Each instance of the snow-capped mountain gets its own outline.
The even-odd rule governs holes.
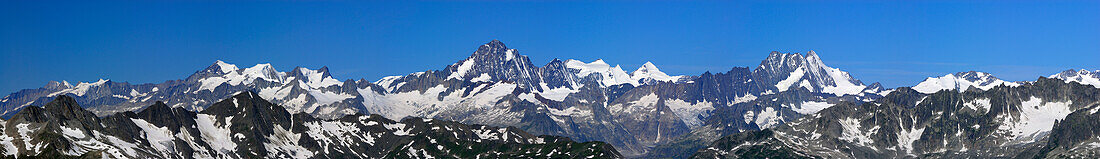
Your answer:
[[[777,52],[772,52],[770,56],[766,59],[754,73],[761,74],[766,77],[764,83],[773,84],[777,91],[784,91],[798,87],[806,88],[812,92],[816,92],[832,94],[839,96],[860,94],[866,87],[863,83],[852,77],[846,72],[825,65],[814,51],[809,51],[806,55],[798,54],[785,54]]]
[[[612,65],[602,60],[587,62],[555,59],[540,67],[533,65],[527,57],[495,40],[478,47],[469,57],[441,69],[382,78],[374,82],[363,80],[339,80],[331,76],[327,67],[315,70],[298,67],[288,72],[279,72],[268,63],[246,68],[220,61],[183,79],[156,84],[141,84],[117,83],[109,80],[72,86],[64,82],[52,82],[43,88],[23,90],[0,100],[0,107],[10,115],[28,105],[44,103],[58,95],[68,95],[88,110],[102,116],[122,112],[139,110],[158,101],[165,101],[171,107],[201,112],[218,100],[230,97],[236,92],[255,91],[261,98],[283,106],[291,113],[306,113],[324,119],[333,119],[354,113],[377,114],[392,120],[408,117],[419,117],[495,126],[513,126],[535,134],[564,136],[580,141],[604,141],[613,145],[626,156],[637,156],[646,153],[654,146],[679,141],[684,138],[717,137],[723,135],[777,126],[844,101],[861,102],[876,99],[890,91],[874,84],[868,87],[847,73],[825,65],[814,51],[806,54],[773,52],[755,69],[739,67],[720,73],[707,72],[697,76],[674,76],[661,72],[656,65],[648,62],[629,74],[618,65]],[[701,146],[708,142],[696,142]]]
[[[176,146],[145,144],[138,140],[127,140],[141,156],[166,156],[170,152],[185,152],[212,156],[265,154],[269,156],[297,157],[306,155],[298,145],[318,156],[329,158],[358,153],[391,157],[410,157],[414,154],[438,156],[457,151],[445,145],[448,151],[433,149],[429,141],[440,138],[415,139],[403,138],[383,151],[362,144],[381,137],[364,134],[389,132],[396,134],[417,132],[428,128],[394,129],[392,124],[421,125],[446,121],[451,124],[477,124],[466,128],[475,129],[473,137],[494,129],[499,134],[531,134],[497,138],[538,140],[533,135],[563,136],[579,141],[604,141],[627,157],[682,158],[710,145],[719,154],[737,153],[716,145],[727,140],[798,134],[811,136],[778,137],[754,142],[762,144],[796,144],[839,145],[818,143],[821,135],[840,137],[841,146],[870,147],[845,150],[811,147],[830,151],[863,153],[844,157],[896,157],[885,153],[922,155],[933,154],[941,150],[924,143],[897,146],[897,141],[944,139],[909,135],[937,124],[976,125],[946,120],[943,114],[1007,123],[977,123],[979,132],[966,131],[962,134],[996,135],[997,139],[973,141],[979,143],[1034,145],[1044,142],[1046,134],[1058,134],[1059,128],[1047,128],[1061,118],[1087,120],[1090,115],[1065,115],[1086,108],[1090,99],[1076,95],[1057,94],[1053,96],[998,98],[990,92],[1032,92],[1039,87],[1080,91],[1072,83],[1091,84],[1098,87],[1096,72],[1068,70],[1050,77],[1065,80],[1061,85],[1040,82],[1007,82],[982,72],[962,72],[928,79],[912,88],[887,89],[878,83],[866,85],[846,72],[826,65],[816,53],[771,53],[755,68],[735,67],[723,72],[706,72],[695,76],[668,75],[649,62],[630,73],[603,60],[588,62],[571,59],[556,59],[538,67],[516,49],[509,48],[495,39],[479,47],[468,57],[440,69],[386,77],[372,82],[365,80],[337,80],[326,67],[315,70],[300,67],[284,72],[276,71],[271,64],[260,64],[246,68],[220,61],[183,79],[153,84],[132,84],[107,80],[71,84],[67,81],[51,82],[40,88],[23,90],[0,98],[0,108],[6,117],[18,116],[20,110],[40,111],[33,107],[64,96],[104,120],[134,121],[142,114],[185,114],[169,116],[174,122],[142,117],[153,128],[170,130],[167,135],[148,134],[144,127],[124,126],[127,132],[111,132],[105,129],[93,129],[108,135],[136,135],[151,143],[170,141]],[[243,109],[224,105],[235,103],[238,92],[248,92],[248,100],[261,99],[283,108]],[[251,134],[231,128],[240,120],[272,121],[275,127]],[[990,150],[986,147],[963,146],[970,153],[982,148],[982,154],[1005,154],[1020,149]],[[1070,144],[1094,143],[1091,138],[1062,134]],[[847,129],[876,132],[873,142],[858,134],[839,132]],[[110,155],[135,156],[121,148],[114,150],[91,146]],[[218,128],[172,128],[194,124],[199,120]],[[229,149],[226,140],[238,145],[266,145],[244,149]],[[278,114],[295,114],[288,118],[277,115],[252,116],[255,110]],[[950,101],[960,102],[959,110],[939,109]],[[1042,149],[1051,153],[1077,153],[1074,149]],[[111,145],[118,143],[91,133],[94,140]],[[90,149],[74,149],[60,154],[78,155]],[[838,125],[831,124],[836,116],[851,117]],[[221,136],[218,143],[193,142]],[[812,156],[838,157],[840,153],[826,152]],[[804,156],[806,149],[782,148]],[[17,154],[40,154],[44,151],[26,151],[19,149]],[[313,138],[313,142],[289,141],[295,132],[299,141]],[[524,153],[512,153],[496,157],[523,157]],[[210,133],[240,132],[245,137]],[[960,150],[958,146],[941,146],[943,151]],[[871,116],[879,128],[866,124]],[[83,136],[79,142],[96,143]],[[474,142],[484,141],[488,138],[468,138]],[[338,141],[332,139],[353,139],[362,141]],[[891,119],[873,118],[890,114]],[[561,153],[538,151],[540,155]],[[889,122],[908,126],[903,129]],[[200,134],[184,138],[181,134]],[[719,142],[713,141],[738,133]],[[533,144],[517,140],[515,144]],[[425,132],[438,132],[435,127]],[[906,135],[906,140],[895,139]]]
[[[960,72],[952,74],[948,74],[940,77],[930,77],[911,88],[919,92],[929,94],[944,90],[950,90],[965,91],[972,87],[984,90],[988,90],[996,86],[1004,85],[1005,86],[1017,86],[1020,84],[1002,80],[988,73],[982,72],[971,71],[967,72]]]
[[[193,112],[180,107],[172,108],[164,103],[158,102],[139,112],[125,112],[100,118],[81,108],[73,98],[63,95],[58,96],[43,107],[28,106],[8,120],[2,122],[3,132],[0,136],[0,151],[6,156],[33,156],[51,158],[78,156],[85,158],[332,158],[432,158],[436,157],[471,158],[622,158],[611,146],[601,142],[576,143],[566,138],[550,136],[536,136],[511,127],[496,127],[477,125],[468,125],[447,121],[417,118],[409,118],[399,121],[390,120],[376,115],[350,115],[335,119],[318,119],[304,113],[292,114],[285,108],[268,102],[255,93],[243,92],[215,103],[203,111]]]
[[[695,154],[695,158],[908,158],[1036,158],[1077,156],[1087,158],[1097,157],[1096,147],[1088,144],[1100,141],[1092,127],[1087,126],[1098,117],[1093,115],[1100,106],[1100,90],[1090,86],[1068,83],[1057,79],[1041,78],[1036,81],[1013,87],[995,87],[987,90],[967,91],[941,91],[931,94],[925,94],[913,89],[901,88],[874,102],[860,104],[842,103],[823,110],[817,114],[791,122],[787,125],[761,131],[755,131],[726,136]]]
[[[654,84],[658,82],[670,82],[677,83],[690,77],[684,76],[670,76],[663,72],[658,69],[656,65],[655,65],[650,62],[646,62],[640,67],[631,73],[631,79],[635,80],[642,84]]]
[[[289,72],[278,72],[269,64],[258,64],[252,67],[242,69],[222,61],[217,61],[210,66],[191,75],[183,80],[172,80],[157,84],[133,84],[102,80],[90,83],[82,82],[73,87],[67,81],[51,82],[42,88],[22,90],[12,94],[0,101],[0,108],[4,108],[4,116],[9,117],[23,107],[34,104],[42,104],[59,95],[69,95],[81,104],[89,106],[89,110],[101,116],[122,112],[136,110],[160,100],[173,103],[172,107],[181,107],[198,112],[219,99],[226,98],[239,91],[257,91],[264,98],[286,106],[290,112],[305,112],[325,118],[332,118],[344,115],[357,113],[362,108],[354,102],[357,96],[355,90],[360,84],[369,85],[368,81],[340,81],[330,76],[327,66],[315,71],[299,67]]]
[[[1100,88],[1100,70],[1092,71],[1084,70],[1086,69],[1076,70],[1071,69],[1049,76],[1051,78],[1055,78],[1064,80],[1067,82],[1075,82],[1083,84],[1090,85]]]

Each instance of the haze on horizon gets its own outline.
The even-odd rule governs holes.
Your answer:
[[[219,60],[245,67],[260,63],[270,63],[282,72],[300,66],[316,69],[327,65],[336,78],[376,80],[381,77],[442,68],[468,56],[481,44],[497,38],[531,58],[533,63],[540,66],[554,59],[575,59],[587,62],[600,59],[631,72],[649,60],[669,75],[699,75],[706,71],[723,72],[733,67],[756,67],[771,51],[790,52],[816,51],[827,65],[847,71],[865,83],[880,82],[888,87],[911,86],[928,77],[973,70],[987,72],[1008,81],[1024,81],[1070,69],[1100,70],[1100,18],[1098,1],[1014,1],[1005,3],[998,1],[941,1],[907,2],[849,1],[838,3],[807,1],[758,2],[677,1],[615,2],[500,2],[496,1],[452,2],[198,2],[173,1],[143,2],[72,2],[0,1],[0,66],[0,91],[10,93],[23,89],[38,88],[50,81],[94,81],[101,78],[133,83],[155,83],[182,78]]]

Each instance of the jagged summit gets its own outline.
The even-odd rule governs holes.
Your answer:
[[[648,61],[631,73],[631,78],[643,84],[652,84],[659,81],[668,82],[676,82],[684,76],[670,76],[663,72],[658,69],[656,65]]]
[[[54,90],[59,89],[65,89],[73,87],[66,81],[63,81],[64,83],[56,81],[51,81],[47,83],[43,88]]]
[[[975,71],[968,71],[966,72],[960,72],[946,75],[939,77],[929,77],[917,85],[912,87],[915,90],[919,92],[928,94],[937,92],[943,90],[956,90],[961,92],[966,90],[973,86],[974,87],[983,90],[987,90],[999,85],[1014,86],[1018,86],[1018,83],[1006,81],[1000,79],[988,73]]]
[[[1053,75],[1050,75],[1051,78],[1055,78],[1064,80],[1067,82],[1075,82],[1087,85],[1091,85],[1095,87],[1100,88],[1100,70],[1090,71],[1083,69],[1075,70],[1077,69],[1069,69]]]
[[[785,91],[792,88],[802,87],[815,92],[834,94],[839,96],[857,94],[864,90],[866,86],[860,81],[854,78],[848,73],[836,68],[829,67],[823,63],[816,52],[810,51],[804,55],[799,53],[781,53],[777,51],[773,51],[753,72],[762,82],[769,84],[773,84],[777,91]]]
[[[500,56],[498,55],[502,55],[509,54],[506,56],[510,56],[512,54],[511,50],[515,50],[514,49],[510,49],[502,42],[498,40],[493,40],[481,46],[474,52],[475,53],[471,56],[477,56],[482,55],[480,56],[488,55],[490,54]]]
[[[1000,79],[995,77],[988,73],[982,72],[972,71],[969,71],[965,72],[960,72],[953,74],[956,76],[960,78],[965,79],[968,81],[975,81],[989,79]]]
[[[609,141],[631,155],[649,152],[651,146],[668,143],[687,134],[711,135],[694,137],[715,138],[719,135],[777,127],[805,116],[811,116],[840,103],[859,103],[874,102],[893,94],[924,95],[910,89],[888,89],[877,83],[866,85],[842,70],[827,66],[815,51],[800,53],[773,52],[757,66],[735,67],[727,71],[707,72],[693,76],[671,76],[652,61],[647,61],[629,73],[611,60],[594,60],[554,59],[539,68],[515,49],[508,48],[497,39],[480,46],[473,54],[450,65],[441,64],[442,69],[386,77],[373,82],[367,80],[338,79],[332,76],[330,67],[313,70],[302,66],[280,72],[266,62],[246,68],[218,60],[204,71],[199,71],[187,80],[172,80],[164,83],[144,84],[113,83],[105,80],[71,85],[54,81],[45,86],[59,89],[32,89],[0,99],[0,106],[13,113],[23,106],[44,104],[51,99],[47,94],[66,95],[87,106],[89,111],[102,115],[138,110],[142,106],[149,106],[135,116],[150,123],[172,123],[167,125],[151,124],[149,128],[167,127],[174,133],[184,130],[190,133],[199,132],[185,122],[173,123],[169,120],[199,119],[218,127],[227,127],[247,125],[277,125],[259,119],[280,118],[285,114],[272,106],[279,106],[293,117],[312,117],[353,121],[357,119],[341,117],[358,114],[380,114],[369,118],[403,119],[419,117],[487,125],[514,126],[536,134],[563,135],[582,141]],[[960,72],[950,76],[964,81],[971,80],[996,79],[985,73],[975,72]],[[1077,75],[1095,75],[1072,69],[1065,78],[1078,79]],[[263,138],[267,135],[241,134],[247,138]],[[255,132],[274,133],[281,131],[266,129]],[[308,134],[300,130],[292,130],[304,138]],[[260,104],[257,99],[269,101],[271,105]],[[149,114],[163,114],[153,118]],[[347,136],[325,136],[339,138]]]

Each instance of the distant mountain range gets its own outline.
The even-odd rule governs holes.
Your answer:
[[[903,131],[910,134],[926,130],[908,125],[903,129],[893,125],[870,125],[871,120],[860,116],[847,119],[852,114],[886,111],[874,109],[852,109],[865,105],[897,105],[889,111],[909,113],[906,120],[940,120],[924,113],[925,107],[946,107],[948,103],[931,103],[922,105],[911,98],[948,94],[959,96],[973,92],[994,92],[1009,89],[1056,89],[1064,92],[1038,100],[1064,102],[1068,99],[1081,100],[1067,105],[1065,111],[1056,112],[1051,121],[1075,116],[1067,114],[1090,106],[1097,96],[1065,95],[1070,90],[1086,92],[1100,87],[1100,71],[1068,70],[1034,81],[1013,82],[1001,80],[988,73],[970,71],[929,78],[914,87],[886,88],[878,83],[866,84],[840,69],[829,67],[812,51],[805,54],[772,52],[756,68],[736,67],[724,72],[706,72],[699,75],[667,75],[651,62],[629,73],[617,65],[613,66],[602,60],[587,62],[555,59],[541,66],[536,66],[517,50],[506,47],[502,42],[494,40],[478,47],[469,57],[441,69],[383,78],[373,82],[364,79],[343,81],[333,78],[326,67],[315,70],[300,67],[287,72],[278,72],[269,63],[243,68],[220,61],[183,79],[154,84],[133,84],[105,80],[89,83],[50,82],[44,87],[19,91],[0,99],[0,110],[5,118],[12,118],[24,109],[48,103],[62,96],[71,97],[72,102],[102,118],[114,114],[146,110],[158,105],[190,112],[209,112],[218,102],[243,92],[282,107],[290,114],[306,114],[314,120],[341,120],[357,114],[375,114],[388,120],[399,120],[410,117],[503,127],[513,127],[525,133],[568,137],[573,140],[606,142],[627,157],[687,157],[701,149],[699,156],[737,156],[741,146],[721,147],[720,142],[738,143],[767,141],[773,145],[815,142],[837,142],[819,145],[833,148],[776,147],[801,157],[842,157],[954,156],[989,157],[1013,155],[1011,150],[994,150],[968,146],[935,146],[902,143],[888,135]],[[821,129],[831,133],[851,127],[853,119],[861,132],[877,126],[882,130],[880,137],[865,141],[859,136],[869,134],[817,133],[850,140],[818,141],[814,134],[792,130],[807,121],[823,117],[822,112],[845,112],[848,116],[824,117],[817,127],[797,130]],[[1025,146],[1044,141],[1056,128],[1044,118],[1041,125],[1025,124],[1029,131],[1009,134],[1013,136],[1030,135],[1033,142],[1016,142]],[[1016,106],[1003,113],[974,114],[1003,120],[997,114],[1020,114],[1024,107]],[[934,101],[981,102],[971,98],[939,97]],[[985,124],[988,128],[1020,123],[992,120]],[[1011,137],[997,137],[982,144],[999,144]],[[971,152],[983,152],[975,155],[960,154],[959,147],[965,147]],[[834,146],[862,147],[869,150],[838,149]],[[1012,94],[1014,102],[1033,99]],[[849,122],[847,127],[830,127],[839,124],[840,119]],[[729,139],[748,135],[760,140]],[[1076,87],[1072,83],[1088,84],[1092,87]],[[1054,153],[1075,152],[1051,148]],[[986,95],[990,98],[1005,98],[1003,95]],[[928,140],[924,136],[904,138]],[[792,138],[808,142],[783,141]],[[988,130],[976,134],[999,133]],[[858,155],[831,152],[866,153]],[[817,149],[833,151],[821,154]],[[855,142],[860,144],[843,144],[839,142]],[[922,121],[922,128],[930,124]]]

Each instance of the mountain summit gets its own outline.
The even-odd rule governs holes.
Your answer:
[[[328,66],[314,70],[302,66],[281,73],[269,64],[259,64],[245,69],[221,60],[183,79],[161,83],[135,84],[105,80],[70,85],[66,82],[51,82],[41,88],[22,90],[0,99],[0,105],[5,117],[11,117],[21,110],[38,110],[31,107],[52,101],[54,97],[66,96],[95,116],[103,117],[141,110],[133,117],[111,119],[124,121],[138,118],[161,128],[168,126],[172,137],[177,133],[213,132],[230,134],[206,135],[217,138],[210,147],[186,148],[188,144],[177,144],[175,152],[215,155],[266,153],[272,156],[309,156],[295,146],[275,146],[281,150],[270,150],[265,147],[232,148],[240,145],[289,144],[303,139],[309,130],[330,130],[317,124],[356,121],[357,114],[378,114],[365,118],[394,120],[425,118],[506,128],[503,132],[522,130],[533,135],[550,135],[567,137],[580,142],[604,141],[627,157],[684,157],[723,136],[784,127],[809,116],[816,118],[837,106],[881,103],[885,100],[911,106],[910,97],[947,92],[966,94],[999,88],[1018,89],[1028,82],[1015,83],[1000,80],[982,72],[960,72],[930,79],[914,88],[886,88],[877,83],[866,85],[847,72],[828,66],[814,50],[804,54],[772,52],[756,67],[735,67],[719,72],[706,72],[696,75],[668,75],[651,61],[629,73],[620,66],[601,59],[586,62],[574,59],[555,59],[541,66],[532,64],[527,57],[496,39],[478,47],[466,58],[438,69],[385,77],[372,82],[365,80],[341,80],[333,76]],[[1070,70],[1051,76],[1072,83],[1088,83],[1095,81],[1097,72]],[[340,128],[324,136],[331,138],[359,138],[366,142],[368,133],[343,131],[352,128]],[[337,146],[340,152],[385,152],[342,147],[342,142],[317,139],[317,145]],[[407,130],[384,127],[377,130],[403,132]],[[907,94],[905,99],[891,98],[891,94]],[[270,126],[247,132],[260,124]],[[176,140],[157,140],[156,143],[172,143]],[[139,129],[123,124],[119,129]],[[237,132],[249,141],[238,141]],[[294,126],[297,121],[316,121]],[[311,152],[320,148],[305,146]]]

